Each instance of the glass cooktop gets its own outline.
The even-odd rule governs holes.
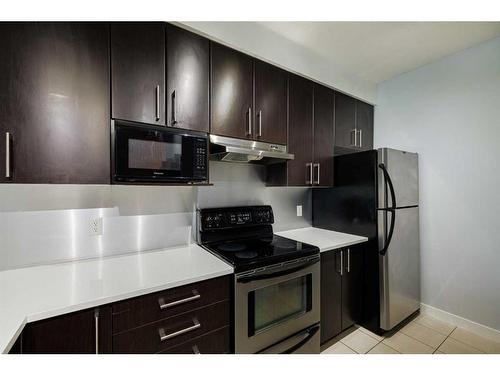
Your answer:
[[[205,248],[219,256],[234,266],[236,272],[244,271],[299,258],[319,253],[319,248],[315,246],[285,238],[277,235],[272,236],[242,240],[222,241],[206,244],[204,244]]]

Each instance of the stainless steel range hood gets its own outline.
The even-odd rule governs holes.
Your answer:
[[[287,146],[249,140],[239,139],[214,135],[210,135],[210,160],[230,162],[245,163],[272,164],[294,159],[294,155],[287,152]]]

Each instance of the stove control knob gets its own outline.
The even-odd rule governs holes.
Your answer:
[[[205,224],[206,228],[211,228],[209,229],[221,227],[220,226],[221,224],[221,219],[219,215],[215,214],[213,215],[209,215],[205,217]]]
[[[257,222],[262,223],[269,223],[271,220],[270,210],[264,209],[256,212],[257,220]]]

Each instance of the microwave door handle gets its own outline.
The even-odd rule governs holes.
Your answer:
[[[281,271],[272,272],[274,271],[267,270],[267,272],[263,271],[261,273],[248,275],[249,276],[243,276],[237,279],[237,283],[248,283],[254,281],[264,280],[282,276],[288,275],[308,267],[315,263],[319,262],[319,257],[307,261],[300,265],[295,267],[291,267]]]

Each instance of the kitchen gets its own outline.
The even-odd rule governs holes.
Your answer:
[[[459,73],[475,71],[466,64],[481,61],[479,78],[485,84],[496,78],[500,30],[497,22],[472,25],[468,31],[474,35],[449,52],[379,84],[376,101],[359,87],[336,86],[251,49],[232,34],[239,25],[210,22],[4,22],[0,23],[1,74],[0,128],[5,141],[0,143],[1,165],[1,297],[0,350],[4,353],[183,354],[326,353],[500,353],[498,311],[494,292],[484,288],[475,308],[468,308],[463,299],[483,286],[479,282],[460,292],[429,274],[435,254],[427,236],[444,225],[429,217],[437,200],[429,201],[429,177],[447,177],[448,170],[433,170],[425,133],[411,133],[420,128],[400,128],[421,92],[408,94],[408,88],[456,65]],[[290,37],[300,26],[272,21],[269,25],[240,25]],[[465,25],[429,25],[432,32],[455,32]],[[440,299],[432,293],[432,285],[450,296]],[[441,254],[439,269],[444,273],[447,259]],[[428,142],[445,153],[447,145]],[[483,276],[495,278],[484,263]],[[456,83],[456,75],[442,78]],[[491,95],[500,95],[492,83]],[[463,83],[476,96],[474,87]],[[441,194],[449,191],[436,185]]]

